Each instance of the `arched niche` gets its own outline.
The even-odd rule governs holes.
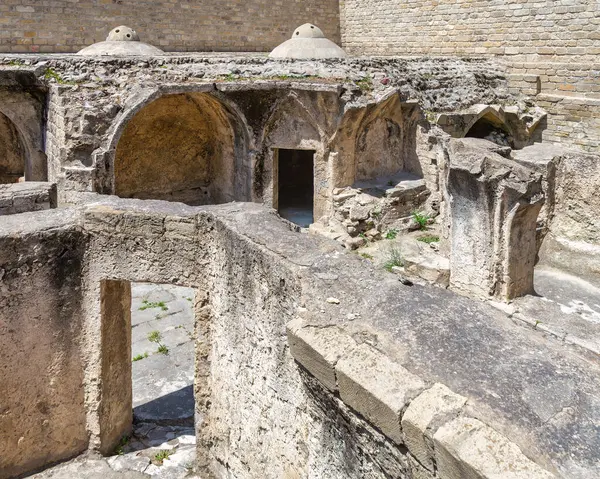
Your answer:
[[[322,99],[318,96],[302,95],[293,92],[278,102],[273,108],[270,116],[266,122],[261,137],[262,151],[255,165],[254,181],[256,196],[262,199],[263,203],[273,207],[286,217],[280,208],[283,204],[281,193],[288,194],[290,186],[297,182],[302,183],[297,186],[307,194],[295,196],[304,196],[307,200],[302,208],[311,211],[305,215],[310,216],[315,220],[322,216],[327,208],[328,158],[325,146],[325,126],[319,117],[316,107]],[[289,162],[295,163],[294,167],[287,168]]]
[[[16,127],[9,118],[0,112],[0,184],[5,184],[16,183],[21,178],[25,178],[26,162],[26,152],[18,131]]]
[[[480,116],[470,127],[465,135],[467,137],[487,139],[501,145],[514,147],[514,140],[513,135],[509,127],[497,116],[489,111],[488,112]]]
[[[418,109],[415,105],[401,102],[398,95],[394,94],[381,102],[369,108],[356,129],[354,149],[355,161],[355,174],[354,181],[368,180],[376,178],[394,175],[401,171],[407,172],[422,176],[422,170],[416,150],[416,143],[417,127],[420,116]]]
[[[207,93],[191,92],[164,95],[142,107],[126,124],[116,146],[114,161],[114,193],[120,197],[146,199],[157,199],[183,202],[191,205],[214,204],[246,199],[247,193],[243,185],[246,181],[238,176],[244,174],[235,166],[242,161],[246,151],[245,142],[236,125],[233,116],[219,100]]]

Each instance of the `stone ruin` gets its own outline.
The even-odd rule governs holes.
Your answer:
[[[402,478],[406,479],[600,477],[600,288],[599,159],[595,154],[540,141],[547,113],[530,98],[510,92],[505,67],[492,59],[348,57],[309,24],[271,55],[221,54],[167,54],[140,43],[135,31],[120,26],[104,41],[74,55],[7,55],[0,58],[0,367],[4,384],[0,396],[0,478],[33,477]],[[122,448],[132,433],[132,285],[141,282],[192,288],[190,344],[194,355],[193,390],[196,448],[187,468],[155,465],[139,451]]]

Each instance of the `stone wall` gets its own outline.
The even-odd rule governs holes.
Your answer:
[[[600,52],[600,14],[596,0],[540,1],[531,0],[514,2],[479,0],[435,0],[399,1],[385,0],[346,0],[341,2],[342,43],[349,53],[375,55],[421,55],[500,56],[506,61],[514,76],[512,84],[516,90],[529,95],[541,94],[542,105],[547,107],[551,115],[545,137],[546,141],[574,145],[591,152],[600,151],[599,124],[600,108],[597,101],[600,97],[600,86],[597,81],[599,69],[597,57]]]
[[[106,452],[126,428],[127,411],[115,403],[128,403],[130,359],[113,336],[125,338],[127,299],[126,281],[147,281],[196,287],[196,405],[199,466],[220,477],[259,478],[412,478],[505,477],[518,470],[524,477],[549,478],[547,470],[571,477],[597,476],[597,439],[587,428],[597,420],[599,408],[594,394],[572,395],[571,390],[596,391],[600,375],[597,367],[561,343],[511,323],[491,307],[440,289],[404,287],[394,276],[373,268],[328,239],[298,234],[261,205],[239,204],[193,208],[174,203],[90,197],[82,200],[81,211],[59,210],[29,214],[25,228],[20,217],[9,217],[0,236],[5,252],[0,263],[6,273],[0,297],[9,307],[10,316],[0,316],[7,334],[0,335],[1,350],[15,350],[16,360],[27,354],[36,361],[0,361],[9,388],[9,415],[3,409],[0,426],[28,411],[33,425],[62,432],[65,422],[73,421],[83,437],[61,450],[62,442],[38,433],[36,442],[27,442],[29,423],[11,422],[9,433],[0,435],[3,468],[0,477],[20,459],[43,448],[46,463],[74,454],[87,447]],[[61,385],[68,396],[57,394],[49,404],[40,403],[36,388],[47,388],[49,374],[68,369],[74,367]],[[36,316],[38,300],[60,308],[63,316]],[[42,330],[50,341],[42,347],[23,344]],[[577,413],[548,421],[568,405]],[[549,383],[554,391],[553,397],[539,404]],[[20,462],[17,473],[43,464]],[[489,368],[491,356],[503,367]],[[486,453],[472,455],[474,447]]]
[[[88,443],[82,384],[84,373],[84,361],[82,347],[82,262],[85,239],[74,223],[72,212],[54,210],[38,216],[32,213],[2,218],[2,231],[7,232],[0,239],[0,351],[0,370],[2,374],[2,390],[0,397],[0,478],[14,477],[53,462],[68,459],[86,450]]]
[[[337,0],[279,1],[254,0],[249,2],[209,0],[198,2],[179,2],[170,0],[108,1],[86,0],[82,1],[54,0],[41,3],[33,1],[7,0],[0,5],[0,52],[75,52],[93,43],[105,40],[108,33],[114,27],[125,24],[133,28],[140,34],[142,41],[152,44],[166,51],[269,51],[290,37],[297,26],[310,21],[321,27],[330,39],[339,42],[339,12]]]
[[[8,185],[0,185],[0,216],[16,214],[34,211],[45,210],[57,207],[57,193],[55,184],[40,182],[25,182]]]

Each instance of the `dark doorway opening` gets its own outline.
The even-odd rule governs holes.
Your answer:
[[[314,194],[314,150],[302,150],[278,149],[278,211],[281,216],[302,227],[307,227],[314,222],[313,210]]]

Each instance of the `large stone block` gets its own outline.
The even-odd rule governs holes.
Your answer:
[[[402,419],[401,424],[405,442],[411,454],[424,466],[432,472],[435,468],[433,445],[433,436],[439,427],[446,422],[456,417],[460,412],[465,404],[467,399],[454,393],[443,384],[436,384],[431,388],[425,391],[411,402]]]
[[[288,342],[292,356],[305,368],[312,374],[328,389],[333,392],[338,390],[335,374],[335,367],[339,359],[354,348],[356,344],[350,336],[336,327],[322,329],[307,327],[298,327],[296,322],[289,322],[287,328]]]
[[[336,372],[341,400],[347,404],[377,427],[392,440],[399,444],[403,442],[400,422],[402,414],[409,402],[425,388],[425,383],[418,377],[408,371],[399,364],[364,343],[344,356],[336,365]]]
[[[438,476],[444,479],[489,479],[493,478],[512,479],[548,479],[554,476],[527,458],[516,445],[477,419],[461,417],[440,428],[434,437],[435,454],[437,466]]]
[[[533,292],[533,272],[537,254],[536,222],[544,200],[541,175],[500,156],[467,139],[451,141],[449,150],[450,160],[447,188],[450,196],[451,232],[450,287],[483,297],[496,296],[502,299],[509,299]]]

